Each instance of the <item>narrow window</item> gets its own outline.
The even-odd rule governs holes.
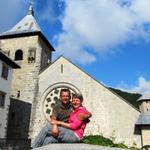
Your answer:
[[[23,60],[23,51],[19,49],[19,51],[18,49],[15,53],[15,61],[19,60]]]
[[[9,67],[7,65],[3,63],[2,68],[2,72],[1,77],[2,77],[7,80],[9,71]]]
[[[28,63],[34,63],[35,62],[36,54],[36,49],[34,48],[30,49],[28,51]]]
[[[61,64],[61,73],[63,73],[63,64]]]
[[[7,94],[1,91],[0,92],[0,108],[4,108],[5,102],[5,96]]]

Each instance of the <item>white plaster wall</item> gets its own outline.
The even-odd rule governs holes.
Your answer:
[[[64,82],[69,83],[75,86],[80,90],[84,97],[84,104],[87,108],[88,110],[92,112],[93,115],[89,124],[86,129],[86,134],[91,134],[95,135],[97,134],[101,134],[106,137],[113,137],[113,139],[117,142],[122,142],[128,145],[132,146],[136,146],[140,147],[141,145],[141,140],[139,134],[138,136],[134,135],[134,126],[137,119],[140,113],[134,108],[129,104],[121,98],[109,90],[100,83],[95,80],[68,61],[62,57],[61,57],[43,72],[40,74],[39,79],[39,85],[40,97],[43,97],[42,96],[47,89],[52,85],[60,82]],[[37,113],[36,115],[41,118],[42,121],[34,128],[38,127],[37,128],[38,131],[41,127],[44,121],[44,118],[40,106],[37,109]],[[61,73],[61,65],[63,65],[63,73]]]
[[[5,93],[6,93],[5,99],[5,103],[4,108],[0,108],[0,138],[5,138],[7,133],[6,134],[7,130],[7,121],[9,109],[10,101],[10,90],[11,86],[12,74],[12,68],[9,68],[9,72],[7,80],[6,80],[1,77],[2,67],[2,62],[0,59],[0,91],[4,92]]]

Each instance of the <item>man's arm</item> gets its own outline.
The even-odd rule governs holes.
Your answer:
[[[76,117],[79,115],[77,114],[78,115],[74,117],[74,118],[70,123],[62,122],[64,121],[60,121],[54,120],[50,122],[53,124],[55,124],[60,125],[66,128],[68,128],[74,130],[78,129],[80,126],[81,128],[81,126],[84,121],[77,118],[79,117]],[[83,114],[87,112],[78,112],[79,114]]]
[[[51,124],[52,126],[52,130],[51,131],[53,136],[56,137],[59,135],[59,130],[57,124],[52,124],[51,121],[52,123],[53,119],[55,121],[57,117],[56,118],[57,115],[57,113],[54,106],[52,113],[53,114],[49,117],[46,117],[47,121],[50,123],[51,123]]]
[[[51,123],[53,125],[60,125],[66,128],[71,128],[69,123],[68,123],[61,121],[56,120],[52,120]]]
[[[51,123],[52,126],[52,134],[55,138],[56,137],[59,135],[59,131],[58,126],[57,124],[53,124]],[[54,107],[52,111],[51,120],[52,121],[50,122],[55,121],[57,119],[57,115],[58,113],[56,107]]]

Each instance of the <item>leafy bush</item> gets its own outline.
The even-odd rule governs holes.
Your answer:
[[[128,148],[125,144],[121,143],[117,143],[119,144],[114,144],[113,147],[124,148]]]
[[[124,148],[125,148],[127,149],[129,148],[123,143],[119,143],[117,144],[113,142],[113,141],[108,138],[106,138],[100,135],[88,135],[90,136],[85,136],[82,141],[83,143],[88,144],[98,145],[105,146],[113,147]],[[131,150],[139,150],[139,149],[134,147],[130,147],[129,149]]]
[[[90,136],[85,136],[83,139],[83,143],[96,145],[107,146],[113,147],[114,144],[113,143],[110,139],[104,137],[99,135],[93,135],[95,136],[91,135],[88,135]]]
[[[134,147],[130,147],[130,150],[140,150],[138,148]]]

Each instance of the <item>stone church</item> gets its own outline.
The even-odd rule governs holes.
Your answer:
[[[37,134],[46,122],[46,116],[50,115],[54,103],[58,101],[59,93],[61,88],[69,88],[72,93],[77,92],[82,93],[84,98],[84,104],[91,113],[92,111],[92,118],[86,129],[85,134],[100,135],[113,139],[116,142],[121,142],[126,144],[129,146],[134,146],[141,147],[141,137],[140,133],[136,128],[135,124],[141,112],[125,100],[109,89],[104,85],[79,68],[69,60],[62,56],[53,62],[52,61],[52,52],[56,51],[44,35],[34,17],[34,12],[32,6],[30,6],[27,15],[11,29],[5,32],[0,34],[0,46],[15,62],[21,66],[22,69],[14,70],[11,92],[11,98],[10,111],[9,115],[7,137],[12,138],[16,137],[19,138],[29,138],[33,139]]]

